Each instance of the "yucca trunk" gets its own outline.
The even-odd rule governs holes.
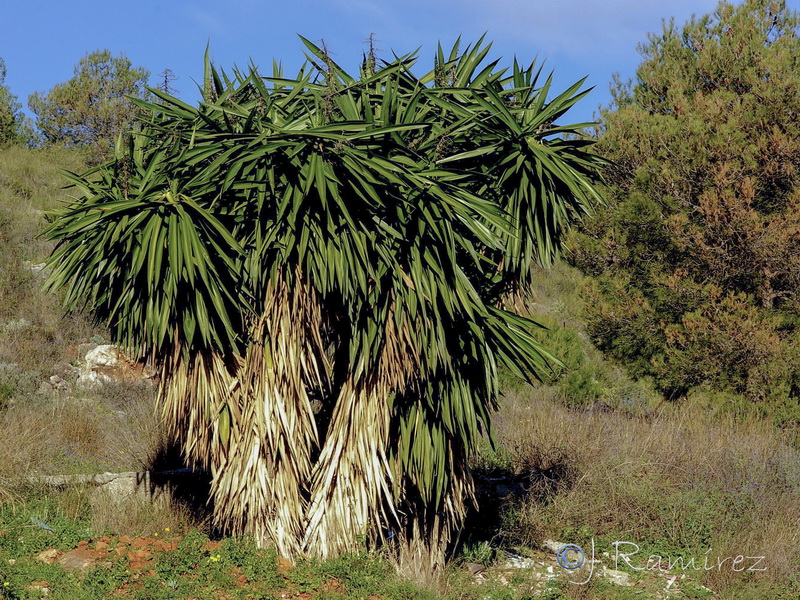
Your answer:
[[[215,457],[220,446],[219,414],[238,385],[238,371],[242,362],[237,358],[226,360],[216,352],[196,353],[190,357],[181,347],[176,345],[172,356],[163,362],[160,368],[160,383],[157,395],[157,401],[163,421],[168,429],[168,435],[181,443],[184,455],[192,465],[211,470],[215,467]]]
[[[394,516],[387,455],[389,423],[388,389],[380,384],[361,387],[348,380],[339,394],[331,419],[325,443],[315,467],[312,482],[308,526],[303,547],[308,554],[324,558],[355,550],[367,539],[373,541],[383,538],[386,533],[384,529]]]
[[[312,454],[318,445],[318,435],[308,389],[323,389],[326,375],[320,335],[321,319],[319,305],[311,291],[299,281],[289,283],[279,275],[268,284],[262,315],[256,319],[250,336],[251,340],[241,373],[241,384],[231,401],[231,433],[227,448],[220,455],[212,483],[216,522],[231,526],[234,532],[252,534],[261,546],[273,542],[281,555],[291,557],[301,554],[307,519],[307,501],[305,496],[312,473]]]
[[[282,556],[297,556],[302,552],[307,520],[307,493],[312,471],[312,454],[318,445],[318,436],[308,389],[322,389],[327,375],[319,332],[321,322],[318,302],[314,302],[308,289],[296,283],[291,290],[281,277],[270,283],[265,297],[263,314],[254,320],[246,357],[226,361],[217,354],[198,354],[187,360],[180,351],[162,366],[162,381],[159,396],[162,415],[175,438],[181,440],[185,456],[192,463],[207,469],[212,473],[211,491],[214,502],[214,519],[217,524],[236,533],[250,533],[260,545],[274,544]]]
[[[408,473],[397,460],[393,461],[394,476],[399,497],[397,503],[401,518],[395,547],[397,564],[401,572],[411,576],[421,573],[440,573],[446,565],[446,552],[456,543],[462,529],[468,510],[476,505],[474,481],[468,465],[468,450],[457,440],[451,436],[446,442],[447,484],[437,509],[435,504],[422,497],[419,484],[408,477]]]

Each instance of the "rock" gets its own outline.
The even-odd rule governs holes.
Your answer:
[[[39,594],[39,597],[45,597],[49,596],[50,590],[47,586],[49,582],[43,581],[38,582],[34,582],[26,587],[28,591]]]
[[[81,369],[68,363],[58,363],[53,366],[53,374],[67,381],[74,381],[78,377],[81,372]]]
[[[132,502],[149,502],[152,498],[149,490],[149,486],[144,483],[138,483],[135,477],[121,477],[112,480],[96,488],[91,494],[90,498],[92,505],[97,506],[98,505],[111,506],[112,508],[123,509]]]
[[[71,387],[70,383],[58,375],[54,375],[49,378],[49,383],[50,387],[54,390],[67,390]]]
[[[47,266],[45,262],[35,264],[30,261],[24,260],[22,263],[23,268],[29,270],[32,274],[37,275],[41,274],[45,276],[49,274],[50,270],[45,267]]]
[[[81,369],[67,363],[59,363],[53,366],[53,375],[49,377],[48,381],[42,382],[39,388],[39,393],[46,394],[51,394],[55,391],[69,391],[76,382],[82,373]]]
[[[469,571],[471,575],[476,576],[481,574],[486,571],[486,566],[481,564],[476,563],[466,562],[463,566]]]
[[[68,552],[58,559],[57,564],[68,570],[89,571],[97,562],[93,555],[92,551],[87,548],[77,548]]]
[[[96,388],[114,381],[111,377],[105,374],[90,370],[83,370],[76,381],[76,385],[83,388],[90,389]]]
[[[611,569],[604,568],[603,574],[609,581],[618,585],[629,586],[631,585],[630,580],[630,574],[622,571]]]
[[[551,552],[556,553],[565,545],[564,543],[551,540],[545,540],[542,544],[542,548]]]
[[[535,561],[530,558],[526,558],[521,556],[508,553],[508,558],[503,564],[503,568],[510,569],[527,569],[535,567],[536,565]]]
[[[77,346],[77,351],[78,355],[84,357],[85,360],[86,355],[98,347],[99,344],[90,342],[88,343],[82,343]]]
[[[35,558],[35,560],[48,564],[52,564],[56,562],[58,558],[59,554],[58,550],[52,548],[48,548],[38,554]]]
[[[44,263],[32,264],[30,267],[31,272],[35,275],[42,273],[43,275],[47,275],[46,269],[47,265],[43,262]]]
[[[114,345],[108,344],[104,344],[96,347],[87,353],[85,357],[86,362],[85,369],[90,370],[99,367],[116,367],[119,363],[119,351]]]
[[[78,348],[90,347],[85,356],[85,362],[79,373],[77,383],[85,388],[93,388],[113,382],[129,382],[144,381],[150,384],[154,384],[157,373],[153,368],[148,365],[130,361],[114,344],[103,344],[99,345],[83,344]]]

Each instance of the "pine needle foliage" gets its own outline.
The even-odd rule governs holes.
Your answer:
[[[499,307],[501,298],[524,284],[533,264],[550,264],[571,224],[601,200],[594,188],[603,163],[578,134],[585,124],[555,124],[583,95],[580,82],[549,99],[551,82],[536,66],[503,68],[486,60],[490,44],[438,49],[433,70],[418,78],[412,71],[417,59],[414,53],[378,63],[371,52],[355,78],[344,71],[325,50],[302,38],[309,60],[294,78],[285,78],[277,64],[271,77],[262,77],[254,66],[229,75],[213,66],[206,53],[202,103],[195,107],[154,88],[154,101],[133,100],[144,115],[125,147],[120,142],[114,160],[82,175],[70,174],[79,197],[56,215],[45,236],[57,242],[48,287],[64,290],[67,308],[88,307],[130,353],[161,366],[160,406],[190,459],[212,471],[214,504],[219,523],[276,545],[281,554],[329,556],[392,538],[410,551],[440,558],[473,495],[466,459],[488,427],[498,395],[497,370],[503,364],[521,377],[537,377],[555,360],[534,338],[535,323]]]

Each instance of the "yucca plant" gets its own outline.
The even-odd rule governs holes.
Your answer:
[[[45,236],[58,242],[51,259],[50,290],[64,289],[68,309],[86,305],[130,354],[160,366],[159,405],[190,460],[211,470],[216,520],[236,532],[249,532],[287,556],[328,556],[392,538],[404,550],[438,563],[474,494],[467,461],[479,437],[488,431],[499,392],[497,370],[503,365],[521,377],[535,377],[556,360],[535,340],[536,323],[501,308],[502,297],[524,285],[533,264],[551,262],[569,225],[601,200],[594,188],[602,162],[579,134],[585,124],[557,125],[563,114],[584,95],[580,82],[550,99],[550,80],[533,66],[504,69],[485,61],[490,48],[481,41],[460,53],[458,42],[448,54],[439,47],[433,70],[418,78],[413,54],[380,63],[367,55],[357,78],[345,73],[323,49],[305,40],[308,61],[295,78],[285,78],[276,64],[272,77],[262,77],[254,66],[230,77],[207,62],[202,101],[196,108],[155,89],[155,102],[135,101],[146,115],[112,161],[82,175],[69,174],[79,196],[56,215]]]

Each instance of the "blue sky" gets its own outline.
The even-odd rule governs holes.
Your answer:
[[[524,63],[538,56],[554,74],[558,89],[588,75],[587,85],[596,89],[570,113],[574,121],[590,120],[599,105],[609,102],[608,86],[614,71],[631,78],[640,59],[635,47],[652,31],[659,31],[664,18],[675,17],[677,22],[715,10],[716,0],[439,0],[175,0],[168,2],[157,0],[122,1],[8,0],[0,21],[0,57],[4,57],[8,71],[6,83],[24,106],[30,93],[49,90],[53,85],[71,78],[75,64],[86,52],[107,48],[114,54],[125,53],[135,66],[144,66],[152,73],[151,84],[157,84],[157,74],[168,67],[180,78],[172,84],[183,98],[192,102],[197,98],[195,82],[201,79],[203,50],[210,40],[212,58],[219,67],[246,66],[251,57],[268,75],[273,57],[282,61],[290,73],[303,61],[303,47],[297,33],[319,43],[323,38],[341,66],[355,69],[370,33],[374,33],[381,53],[388,58],[392,51],[402,54],[420,47],[420,73],[430,68],[438,39],[447,47],[461,34],[464,41],[476,40],[484,31],[494,44],[493,55],[510,61],[515,54]]]

